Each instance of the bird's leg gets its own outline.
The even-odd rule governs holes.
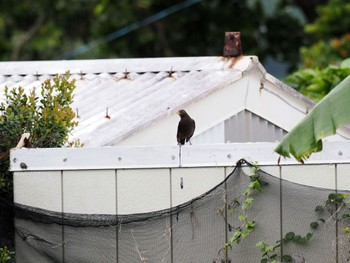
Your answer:
[[[179,147],[179,167],[181,167],[181,149],[182,147],[181,146],[183,145],[179,144],[178,143]]]

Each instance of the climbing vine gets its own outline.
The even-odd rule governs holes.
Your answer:
[[[240,223],[238,226],[233,226],[228,222],[227,217],[225,213],[226,205],[217,212],[223,217],[228,228],[230,232],[234,231],[231,237],[222,249],[219,251],[218,256],[220,257],[219,261],[215,260],[214,259],[214,263],[218,262],[222,263],[226,263],[226,255],[229,250],[232,250],[233,244],[239,244],[242,240],[246,238],[255,230],[256,222],[250,218],[248,212],[254,202],[254,194],[262,192],[262,186],[266,182],[261,181],[258,173],[259,167],[257,166],[251,166],[252,175],[250,177],[250,182],[244,190],[239,196],[227,201],[227,210],[230,216],[238,215],[238,219]]]
[[[324,203],[317,205],[311,213],[315,215],[315,219],[309,223],[309,230],[304,234],[302,234],[291,231],[287,233],[279,240],[272,243],[262,240],[256,243],[256,248],[260,250],[261,254],[261,263],[298,262],[295,257],[299,257],[300,262],[304,262],[303,256],[298,254],[288,255],[290,254],[281,254],[281,246],[286,246],[292,243],[303,246],[310,242],[317,231],[323,230],[319,225],[324,225],[330,222],[337,224],[340,231],[332,245],[338,247],[334,250],[340,251],[341,249],[345,251],[341,256],[344,258],[345,262],[350,262],[350,256],[349,246],[350,238],[350,196],[346,193],[336,193],[330,193]],[[254,202],[263,192],[264,187],[269,185],[264,181],[259,172],[260,168],[256,165],[250,165],[251,174],[249,177],[250,181],[243,191],[229,201],[225,197],[226,202],[225,206],[220,208],[218,212],[224,219],[229,232],[233,232],[225,245],[218,251],[217,259],[213,260],[213,263],[231,263],[227,253],[242,242],[246,238],[256,229],[258,222],[250,215],[249,210],[254,206]],[[235,226],[229,223],[228,217],[234,218],[233,222],[240,222]],[[246,161],[242,160],[241,165]]]

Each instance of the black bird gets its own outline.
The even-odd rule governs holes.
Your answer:
[[[195,121],[187,114],[185,110],[181,110],[176,113],[180,116],[181,120],[179,121],[177,133],[177,141],[180,146],[185,144],[185,142],[189,142],[191,137],[193,136],[195,129]]]

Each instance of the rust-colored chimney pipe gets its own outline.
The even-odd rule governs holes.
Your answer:
[[[243,55],[242,50],[240,36],[240,32],[225,32],[225,40],[223,52],[223,56],[226,57],[237,57]]]

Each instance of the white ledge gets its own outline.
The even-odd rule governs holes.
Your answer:
[[[69,170],[112,169],[135,168],[163,168],[186,167],[211,167],[234,166],[238,160],[243,158],[249,161],[255,161],[260,165],[276,165],[279,155],[273,152],[278,143],[234,143],[230,144],[200,145],[190,145],[182,147],[181,160],[181,165],[179,159],[179,146],[130,147],[114,147],[92,148],[46,148],[24,149],[12,149],[10,157],[11,165],[11,171],[46,171]],[[350,142],[346,141],[338,142],[324,142],[324,148],[322,152],[313,154],[310,159],[306,161],[307,164],[342,163],[350,163]],[[282,158],[280,164],[283,165],[289,165],[298,164],[294,158]]]

